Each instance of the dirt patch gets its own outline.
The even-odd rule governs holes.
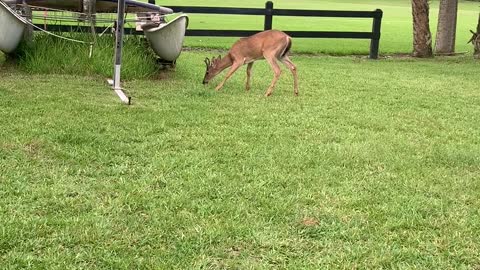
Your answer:
[[[240,247],[236,247],[234,246],[229,249],[228,249],[227,253],[228,253],[230,257],[236,257],[240,256],[241,252],[241,248]]]
[[[317,226],[319,224],[318,220],[317,220],[314,218],[309,217],[305,217],[301,222],[302,225],[306,227],[310,227]]]
[[[37,157],[41,154],[42,150],[42,143],[39,141],[34,140],[24,145],[23,149],[26,154],[31,157]]]

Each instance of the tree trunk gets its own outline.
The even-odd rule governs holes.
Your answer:
[[[413,29],[413,57],[433,57],[432,46],[432,38],[429,25],[429,7],[428,0],[412,0]]]
[[[441,0],[439,10],[438,23],[436,39],[435,44],[435,53],[440,54],[453,54],[455,51],[455,46],[456,30],[457,18],[458,0]]]

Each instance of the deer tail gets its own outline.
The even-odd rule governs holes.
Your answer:
[[[291,38],[288,35],[287,38],[287,44],[282,54],[281,53],[281,58],[285,57],[289,52],[291,48],[292,44]]]

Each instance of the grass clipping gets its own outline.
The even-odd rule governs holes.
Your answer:
[[[106,77],[111,77],[113,72],[113,66],[115,42],[115,38],[111,35],[101,37],[97,36],[94,42],[92,35],[79,33],[63,33],[62,36],[87,42],[93,41],[93,52],[90,58],[90,45],[85,43],[79,43],[66,40],[55,37],[42,33],[36,33],[32,41],[21,44],[13,56],[19,68],[29,73],[45,74],[48,73],[84,75],[94,75]],[[158,70],[156,63],[156,57],[144,37],[136,36],[125,36],[122,57],[122,77],[125,79],[135,79],[152,77]]]

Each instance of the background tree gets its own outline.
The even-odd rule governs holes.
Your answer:
[[[433,57],[432,46],[432,38],[429,25],[429,7],[428,0],[412,0],[413,30],[413,57]]]
[[[455,52],[455,48],[456,28],[457,20],[458,0],[441,0],[439,10],[437,31],[435,45],[435,53],[440,54],[452,54]]]

